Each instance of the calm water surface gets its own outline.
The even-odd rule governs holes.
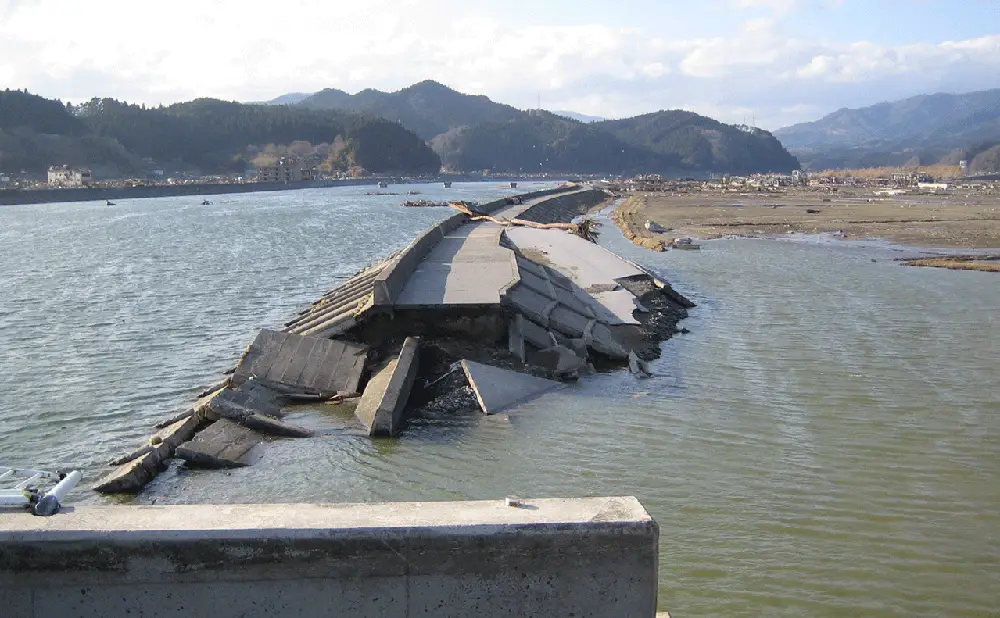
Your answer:
[[[230,473],[169,470],[137,498],[139,503],[443,500],[530,496],[637,495],[661,524],[660,605],[680,616],[997,616],[1000,605],[1000,279],[992,274],[900,267],[891,248],[820,241],[728,240],[706,243],[702,251],[655,254],[635,248],[607,225],[601,243],[655,270],[700,304],[684,324],[692,332],[666,343],[652,379],[639,380],[626,373],[604,374],[503,415],[420,419],[397,441],[361,437],[349,409],[301,408],[290,420],[328,432],[314,439],[273,441],[258,465]],[[0,460],[8,465],[77,466],[95,480],[107,458],[146,439],[152,424],[178,409],[231,364],[260,327],[276,327],[342,278],[404,243],[447,211],[395,207],[404,197],[366,197],[364,187],[219,197],[211,207],[196,206],[200,198],[138,200],[117,205],[61,204],[0,209]],[[448,191],[420,185],[423,199],[490,199],[509,191],[497,185],[469,184]],[[77,501],[104,501],[81,489]]]

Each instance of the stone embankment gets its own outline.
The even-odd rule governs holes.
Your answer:
[[[458,212],[427,230],[401,251],[364,270],[325,295],[278,330],[261,330],[226,379],[207,389],[190,408],[164,422],[149,442],[114,462],[117,466],[94,487],[104,493],[137,492],[172,459],[182,459],[188,467],[222,468],[252,465],[266,449],[266,435],[308,439],[312,432],[281,420],[286,407],[303,402],[355,406],[355,416],[371,436],[393,436],[404,430],[408,417],[477,408],[490,415],[594,372],[629,368],[641,376],[648,373],[647,362],[659,356],[659,343],[673,335],[692,304],[649,272],[564,229],[536,229],[532,221],[563,225],[607,198],[606,193],[569,186],[505,199],[480,206],[473,214]]]

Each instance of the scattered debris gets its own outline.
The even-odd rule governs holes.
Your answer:
[[[666,228],[663,226],[651,220],[646,220],[644,227],[647,230],[653,233],[658,233],[662,234],[671,231],[670,228]]]

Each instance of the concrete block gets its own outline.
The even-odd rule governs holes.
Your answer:
[[[578,337],[582,335],[587,327],[588,323],[593,319],[588,316],[582,315],[563,305],[559,305],[549,314],[549,323],[550,327],[570,337]]]
[[[0,586],[0,608],[3,608],[2,612],[3,618],[33,618],[34,614],[34,609],[31,589],[24,588],[4,587]]]
[[[194,439],[179,446],[175,452],[175,457],[186,461],[189,466],[214,469],[240,467],[248,465],[254,461],[253,449],[263,441],[263,436],[257,432],[222,417],[197,434]]]
[[[537,324],[548,325],[548,316],[549,306],[552,301],[548,298],[531,290],[525,286],[519,285],[511,289],[506,296],[506,301],[513,306],[531,320]]]
[[[279,385],[304,392],[334,395],[339,391],[355,392],[367,358],[368,347],[351,342],[326,339],[318,336],[308,336],[264,329],[257,336],[242,357],[232,377],[232,385],[237,388],[252,378],[264,385]]]
[[[629,291],[623,289],[619,290],[601,292],[593,294],[594,301],[598,304],[596,308],[599,313],[598,319],[607,324],[639,324],[632,314],[638,309],[638,302],[635,296]]]
[[[228,389],[209,401],[202,413],[205,419],[216,421],[221,419],[237,423],[249,429],[270,435],[289,437],[310,437],[315,434],[310,430],[278,420],[271,416],[260,414],[248,407],[241,405],[226,397]]]
[[[525,357],[525,339],[521,332],[521,324],[526,321],[522,316],[518,315],[509,321],[508,330],[508,349],[510,353],[519,359],[524,363]]]
[[[483,412],[487,414],[493,414],[520,403],[530,400],[550,391],[563,387],[562,383],[462,359],[461,364]]]
[[[137,458],[120,465],[96,483],[93,490],[106,494],[119,493],[136,493],[151,480],[155,477],[162,460],[157,450],[151,450]]]
[[[575,351],[565,346],[560,344],[536,352],[532,357],[533,362],[554,371],[558,377],[576,377],[588,371],[588,365],[586,357],[582,357]]]
[[[517,318],[520,332],[526,342],[540,349],[546,348],[556,344],[556,340],[547,329],[527,319],[518,314]]]
[[[554,616],[650,618],[656,611],[658,527],[634,497],[523,500],[524,507],[506,507],[503,501],[433,503],[156,506],[81,506],[47,519],[24,513],[6,515],[0,536],[0,610],[5,618],[49,618],[53,616],[210,616],[214,618],[273,615],[313,617],[446,616]]]
[[[397,434],[405,424],[405,407],[418,370],[417,355],[419,339],[415,337],[408,337],[404,342],[398,357],[391,361],[370,380],[355,410],[356,417],[363,423],[371,436],[392,436]]]

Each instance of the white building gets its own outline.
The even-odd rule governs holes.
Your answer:
[[[65,165],[61,166],[51,166],[48,170],[48,186],[51,188],[75,188],[86,187],[90,185],[92,178],[91,171],[86,168],[75,168]]]
[[[947,190],[950,186],[946,183],[919,182],[917,186],[922,190],[936,191],[941,190]]]
[[[317,169],[305,167],[297,162],[282,159],[273,165],[266,165],[258,166],[256,172],[256,181],[273,183],[278,182],[294,182],[311,180],[315,180],[317,176]]]

